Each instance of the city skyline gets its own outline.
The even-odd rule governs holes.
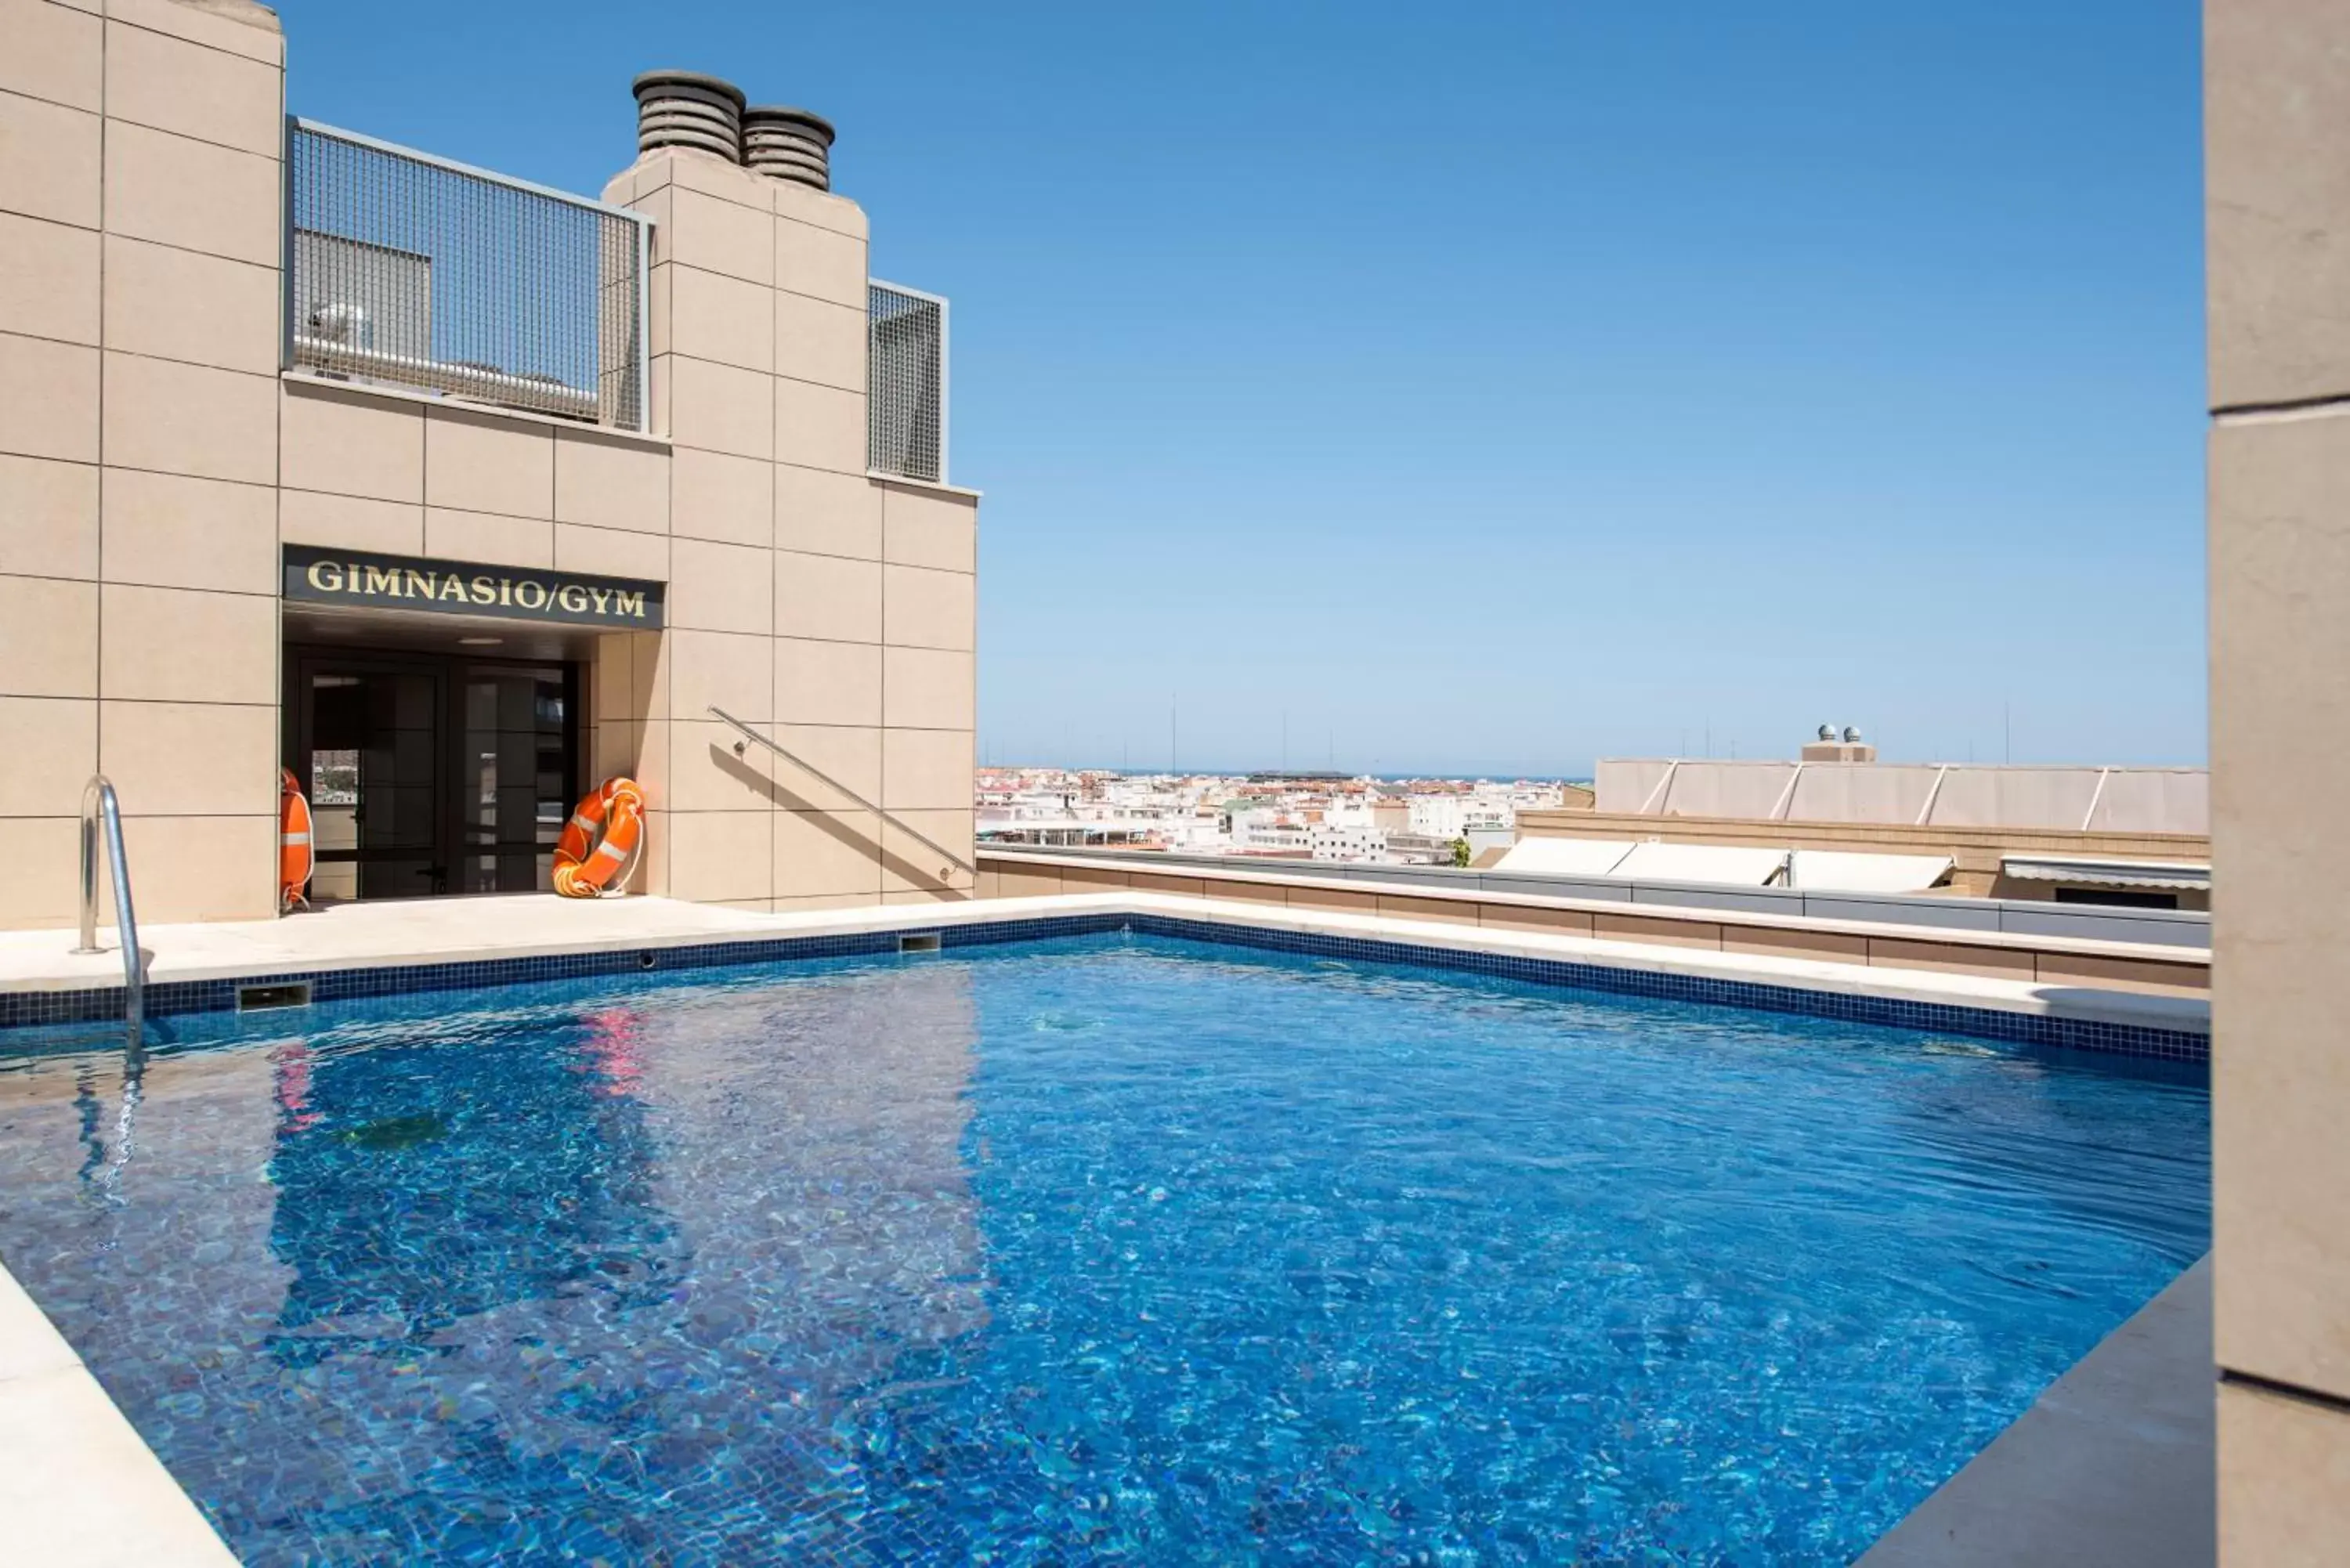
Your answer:
[[[1232,776],[1261,773],[1316,772],[1384,779],[1505,778],[1587,783],[1600,756],[1659,756],[1713,760],[1786,761],[1817,731],[1807,725],[1760,746],[1743,744],[1735,734],[1709,723],[1671,732],[1677,743],[1600,753],[1563,767],[1497,756],[1468,764],[1394,763],[1375,754],[1366,760],[1327,732],[1319,750],[1299,750],[1284,742],[1261,759],[1217,753],[1195,757],[1179,751],[1163,732],[1156,748],[1076,732],[1059,747],[1048,742],[1032,750],[1003,745],[983,731],[979,742],[979,765],[983,769],[1058,769],[1126,774]],[[1849,726],[1870,742],[1887,761],[1953,764],[2073,765],[2110,763],[2116,760],[2016,749],[2012,710],[1996,715],[1988,747],[1970,740],[1953,748],[1887,746],[1880,731],[1858,723]],[[2149,765],[2199,765],[2177,759],[2154,758]],[[1823,721],[1840,732],[1846,726]]]

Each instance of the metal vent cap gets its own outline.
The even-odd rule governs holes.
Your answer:
[[[720,78],[698,72],[669,69],[646,72],[636,77],[631,86],[639,105],[639,149],[640,153],[661,148],[680,148],[703,151],[738,164],[742,160],[742,119],[746,99],[740,88]]]
[[[745,164],[754,171],[823,190],[829,190],[828,151],[836,139],[835,128],[826,119],[804,109],[788,106],[764,105],[746,108],[741,119]]]

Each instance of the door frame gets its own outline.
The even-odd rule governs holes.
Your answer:
[[[453,890],[466,850],[459,809],[465,774],[461,753],[465,724],[457,689],[467,671],[477,669],[513,670],[562,670],[565,711],[563,752],[569,777],[568,793],[576,797],[586,772],[582,750],[588,731],[579,710],[582,670],[577,660],[495,658],[394,649],[290,642],[284,645],[281,757],[307,794],[314,779],[315,705],[310,700],[314,675],[340,673],[422,675],[432,680],[436,756],[433,793],[432,888],[415,897],[473,896]],[[364,861],[368,850],[334,851],[336,860]],[[414,858],[413,854],[384,851],[379,858]]]

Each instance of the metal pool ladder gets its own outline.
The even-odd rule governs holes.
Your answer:
[[[118,801],[112,784],[103,774],[93,774],[85,789],[80,819],[80,875],[79,945],[72,950],[78,955],[102,952],[97,942],[99,842],[102,826],[111,875],[125,978],[125,1023],[134,1041],[138,1038],[143,1018],[144,964],[140,946]]]
[[[781,757],[916,841],[936,852],[950,864],[941,868],[939,879],[943,885],[951,879],[951,867],[976,874],[976,868],[971,863],[873,802],[868,801],[813,765],[713,704],[706,710],[748,739]],[[745,751],[744,742],[737,742],[733,748],[738,757]]]

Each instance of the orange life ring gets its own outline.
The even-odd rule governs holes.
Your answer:
[[[566,897],[595,898],[624,877],[642,842],[644,798],[640,788],[631,778],[613,777],[581,799],[563,831],[554,855],[553,880],[556,890]]]
[[[312,814],[296,775],[288,769],[281,768],[279,889],[281,912],[307,906],[305,890],[315,867]]]

